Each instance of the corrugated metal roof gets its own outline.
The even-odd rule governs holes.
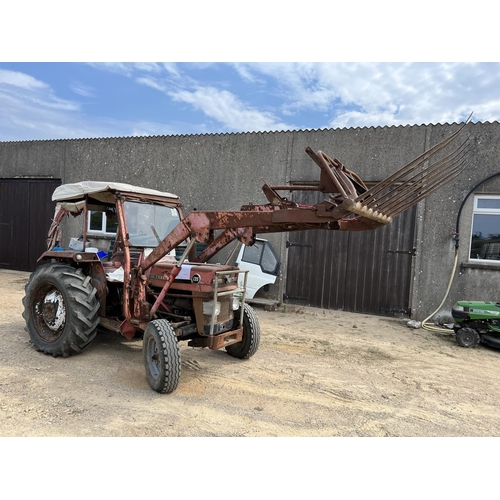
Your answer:
[[[136,136],[97,137],[77,138],[45,139],[10,141],[0,141],[0,144],[15,143],[34,143],[45,142],[68,141],[92,141],[124,139],[149,139],[154,138],[185,137],[230,136],[238,135],[242,136],[247,135],[264,135],[275,134],[298,133],[310,133],[322,131],[332,131],[346,130],[389,129],[422,127],[435,126],[443,126],[458,125],[463,122],[458,122],[447,123],[402,125],[353,127],[329,128],[307,129],[284,130],[278,131],[235,132],[217,133],[191,134],[150,135]],[[471,123],[471,125],[480,124],[498,124],[499,121],[487,122],[477,122]]]

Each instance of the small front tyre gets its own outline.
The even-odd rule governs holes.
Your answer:
[[[181,366],[180,353],[176,335],[170,323],[166,320],[153,320],[147,326],[144,332],[143,341],[143,352],[146,375],[151,388],[157,392],[165,394],[173,392],[178,386],[180,379]]]
[[[464,327],[457,330],[456,335],[456,340],[457,344],[463,347],[473,347],[477,346],[480,342],[480,337],[479,333],[475,330],[468,327]]]
[[[252,307],[245,303],[243,313],[243,337],[240,342],[230,345],[225,348],[228,354],[239,359],[246,359],[251,357],[257,352],[260,342],[260,326],[256,315]]]

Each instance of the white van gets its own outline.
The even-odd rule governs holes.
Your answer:
[[[280,267],[280,261],[270,242],[264,239],[256,238],[255,244],[251,246],[242,245],[235,264],[242,270],[248,270],[247,287],[246,299],[253,299],[256,293],[261,289],[275,283]],[[240,279],[243,280],[243,275],[240,275]]]

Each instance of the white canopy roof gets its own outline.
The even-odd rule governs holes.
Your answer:
[[[52,196],[52,201],[61,201],[82,199],[85,194],[92,195],[93,198],[103,202],[110,203],[114,203],[114,197],[111,191],[116,191],[126,193],[142,194],[146,195],[157,196],[173,199],[178,199],[177,195],[169,193],[122,183],[97,181],[84,181],[76,183],[62,185],[56,188]]]

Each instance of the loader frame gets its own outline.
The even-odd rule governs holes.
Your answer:
[[[183,218],[178,196],[118,183],[88,182],[59,186],[52,198],[60,203],[49,231],[46,251],[38,261],[47,265],[33,274],[26,287],[24,316],[32,339],[38,349],[48,354],[67,356],[86,347],[94,337],[97,324],[120,333],[130,340],[139,331],[144,333],[144,358],[149,384],[159,392],[171,392],[178,386],[180,374],[180,357],[177,340],[188,340],[191,347],[225,348],[231,356],[244,359],[253,355],[258,349],[260,334],[257,317],[245,301],[247,271],[226,265],[208,264],[209,260],[232,241],[237,240],[246,245],[253,245],[258,234],[310,230],[355,231],[373,230],[390,223],[394,217],[414,205],[461,173],[467,166],[468,139],[447,155],[443,150],[460,135],[471,117],[457,131],[386,179],[369,189],[358,175],[349,170],[338,160],[307,147],[306,152],[320,169],[320,180],[313,185],[274,186],[264,183],[262,190],[269,203],[257,205],[243,205],[239,211],[193,211]],[[179,222],[160,237],[154,227],[150,227],[157,241],[150,252],[131,238],[127,221],[127,203],[168,207],[178,212]],[[96,253],[86,253],[88,212],[96,207],[114,209],[119,223],[110,261],[103,262]],[[83,251],[59,248],[62,238],[60,223],[69,214],[84,216]],[[293,190],[312,190],[324,193],[325,199],[313,206],[291,202],[279,192]],[[117,266],[123,267],[123,285],[110,283],[110,274]],[[180,258],[171,256],[173,251],[183,246],[184,241],[186,246]],[[205,244],[206,248],[196,256],[196,241]],[[119,315],[109,313],[110,308],[119,308]],[[67,294],[66,287],[73,287],[77,292]],[[244,274],[243,287],[238,276]],[[77,312],[69,310],[73,305]]]

